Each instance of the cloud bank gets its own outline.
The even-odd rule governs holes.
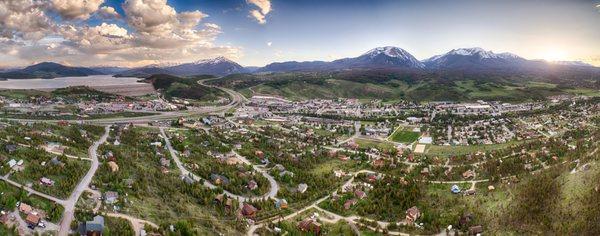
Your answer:
[[[1,0],[0,5],[0,67],[27,65],[32,62],[51,61],[69,64],[84,65],[137,66],[165,61],[184,62],[219,56],[225,56],[236,59],[241,53],[239,48],[228,46],[219,46],[214,43],[217,36],[222,33],[219,25],[202,22],[208,15],[199,10],[178,12],[164,0],[126,0],[121,6],[124,12],[123,17],[111,6],[103,6],[105,0],[51,0],[42,2],[35,0]],[[101,22],[90,26],[88,19],[96,19]],[[49,17],[54,14],[60,17]]]

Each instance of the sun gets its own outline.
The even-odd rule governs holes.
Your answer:
[[[548,49],[544,51],[542,55],[543,59],[547,60],[548,61],[558,61],[565,60],[565,59],[567,55],[565,51],[557,49]]]

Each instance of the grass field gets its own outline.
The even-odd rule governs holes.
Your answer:
[[[519,144],[525,141],[512,141],[505,143],[500,144],[480,145],[458,146],[427,145],[429,146],[426,149],[426,153],[432,155],[444,156],[461,155],[482,151],[482,152],[500,149],[506,148],[512,145]]]
[[[395,132],[391,135],[389,139],[395,142],[407,143],[411,143],[416,141],[419,138],[420,134],[419,132],[415,132],[407,129],[403,127],[399,127],[399,128],[395,130]]]
[[[362,148],[375,148],[384,151],[390,151],[396,148],[395,147],[393,144],[392,144],[388,142],[379,141],[363,139],[358,138],[354,140],[356,141],[356,143]]]

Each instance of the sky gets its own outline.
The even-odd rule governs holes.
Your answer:
[[[76,66],[119,66],[132,67],[153,64],[183,63],[224,56],[246,66],[262,66],[271,62],[288,61],[333,60],[346,57],[355,57],[375,47],[384,46],[395,46],[403,48],[420,60],[458,48],[479,47],[496,52],[511,52],[528,59],[563,60],[581,61],[600,66],[600,0],[429,0],[425,1],[379,0],[0,0],[0,68],[25,66],[45,61],[50,61]]]

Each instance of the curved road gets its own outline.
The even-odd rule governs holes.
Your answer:
[[[179,158],[176,152],[173,148],[169,139],[164,130],[164,126],[159,128],[162,137],[165,140],[166,146],[176,165],[180,171],[182,176],[188,176],[193,179],[197,181],[202,181],[205,187],[212,189],[218,188],[217,186],[187,170]],[[238,200],[241,204],[244,202],[264,199],[267,198],[276,199],[275,197],[279,189],[279,186],[272,176],[271,176],[263,169],[255,165],[252,165],[255,170],[261,173],[264,177],[268,179],[270,183],[270,191],[263,196],[255,197],[247,197],[238,195],[225,190],[223,190],[224,194],[230,197]],[[239,154],[235,153],[242,161],[247,164],[251,164],[248,160]]]
[[[65,207],[62,221],[60,223],[59,236],[67,236],[70,230],[70,225],[73,220],[74,216],[74,211],[75,205],[81,195],[88,187],[91,182],[93,177],[99,166],[97,151],[98,147],[106,141],[109,135],[110,131],[110,125],[105,127],[105,132],[98,141],[94,142],[94,144],[88,148],[88,153],[89,157],[92,161],[91,166],[87,173],[79,183],[68,199],[63,203],[64,209]]]

